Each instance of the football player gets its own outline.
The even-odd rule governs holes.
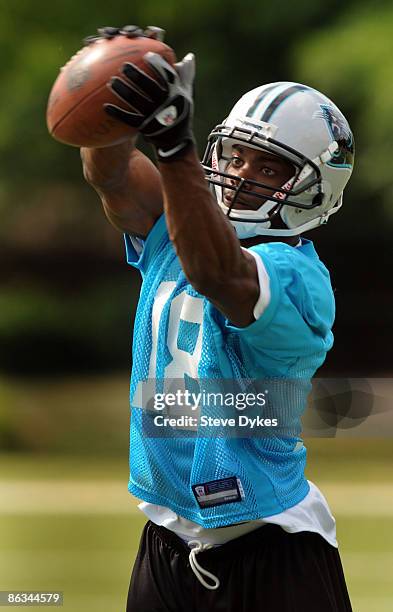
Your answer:
[[[106,106],[107,114],[137,129],[155,149],[157,167],[135,147],[135,138],[115,147],[81,150],[86,180],[99,192],[108,219],[125,234],[127,262],[141,271],[143,280],[134,330],[131,394],[130,492],[142,501],[139,507],[148,518],[131,579],[127,611],[204,609],[234,611],[349,612],[351,608],[336,542],[335,523],[322,492],[304,477],[306,451],[298,432],[311,377],[323,362],[333,340],[334,299],[328,271],[303,233],[325,223],[342,205],[343,190],[352,173],[354,142],[347,120],[331,100],[311,87],[288,81],[259,86],[241,97],[224,121],[211,132],[202,165],[198,158],[192,129],[194,58],[190,53],[173,68],[155,53],[144,56],[156,75],[154,79],[129,62],[109,84],[123,104]],[[234,414],[233,407],[209,405],[200,391],[225,381],[233,381],[235,390],[270,388],[277,402],[263,402],[251,411],[263,418],[275,414],[283,427],[275,433],[225,431],[224,424],[216,433],[213,426],[202,432],[202,417]],[[188,409],[195,421],[164,420],[164,414],[175,415],[181,396],[169,391],[181,381],[197,402]],[[158,422],[152,404],[158,390],[168,405]],[[133,35],[132,28],[103,28],[101,36]],[[152,28],[145,35],[161,36],[159,29]]]

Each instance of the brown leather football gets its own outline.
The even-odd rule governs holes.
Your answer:
[[[121,35],[108,39],[102,38],[94,41],[77,52],[61,70],[53,86],[49,97],[47,111],[47,124],[50,134],[60,142],[79,147],[103,147],[120,143],[136,133],[135,129],[107,115],[103,107],[104,103],[111,103],[128,110],[124,103],[106,86],[112,76],[121,76],[121,68],[125,62],[131,62],[145,71],[154,78],[154,73],[150,67],[143,59],[145,54],[151,51],[159,54],[173,66],[176,60],[173,50],[157,39],[141,36],[131,38]]]

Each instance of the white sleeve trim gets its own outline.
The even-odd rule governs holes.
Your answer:
[[[256,320],[259,319],[268,306],[270,302],[271,297],[270,284],[270,279],[267,272],[261,257],[255,252],[247,249],[247,252],[251,254],[254,258],[256,262],[257,266],[258,276],[260,291],[259,297],[254,307],[253,312],[254,317]]]
[[[132,245],[138,256],[140,256],[143,249],[144,243],[142,239],[132,235],[129,235],[130,240]]]

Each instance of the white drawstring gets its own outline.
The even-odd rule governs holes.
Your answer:
[[[212,548],[212,544],[206,543],[205,545],[198,540],[192,540],[187,543],[190,548],[194,546],[191,550],[189,554],[189,560],[191,568],[197,578],[202,585],[206,588],[210,590],[215,590],[220,586],[220,582],[218,578],[214,575],[205,569],[200,566],[196,559],[196,555],[200,552],[207,550]],[[213,584],[209,584],[203,577],[203,575],[209,578],[213,581]]]

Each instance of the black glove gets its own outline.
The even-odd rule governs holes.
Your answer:
[[[97,30],[98,34],[86,37],[83,41],[83,45],[88,45],[100,39],[111,39],[118,35],[122,35],[131,38],[143,36],[163,41],[165,34],[165,30],[155,26],[149,26],[144,30],[138,26],[134,25],[127,25],[120,28],[108,26],[102,27]]]
[[[108,85],[112,91],[127,105],[131,107],[130,112],[112,104],[104,104],[105,111],[111,116],[140,131],[148,141],[152,143],[156,150],[158,160],[162,162],[175,160],[182,156],[185,152],[194,142],[192,127],[193,98],[192,93],[195,70],[194,54],[190,53],[185,56],[182,61],[172,66],[158,54],[149,52],[144,57],[154,71],[157,80],[153,79],[135,65],[131,63],[125,63],[121,71],[125,78],[113,77]]]

